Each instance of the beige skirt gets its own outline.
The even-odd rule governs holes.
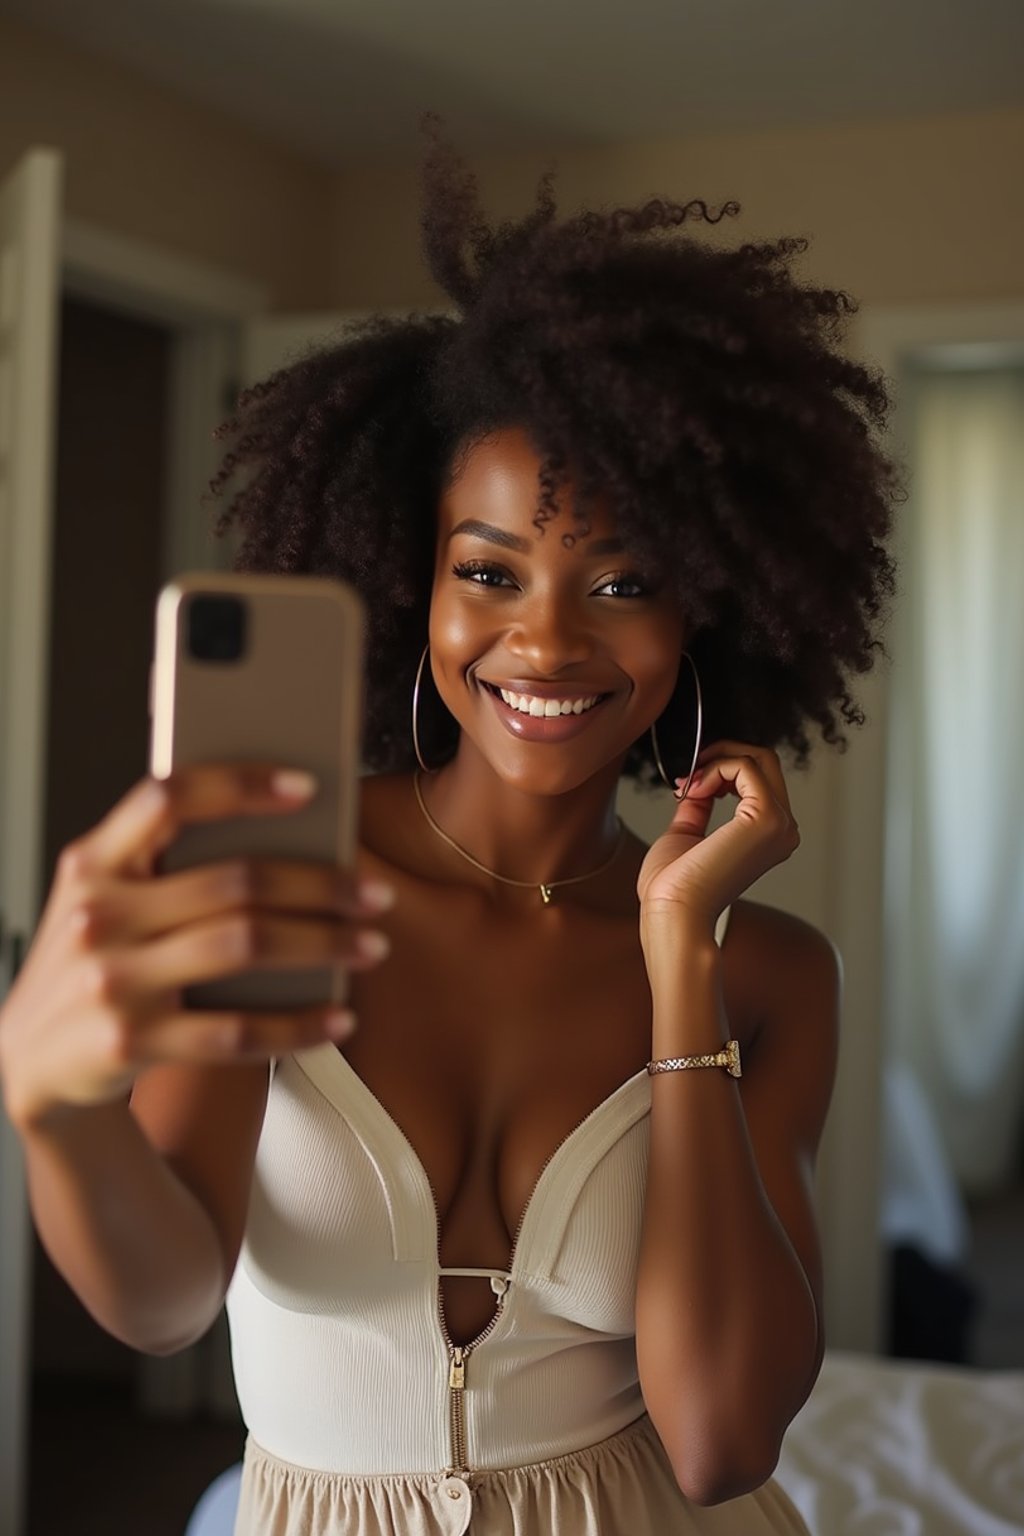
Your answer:
[[[313,1471],[281,1461],[248,1439],[235,1536],[463,1536],[468,1531],[473,1536],[811,1536],[795,1505],[773,1478],[755,1492],[710,1508],[693,1504],[680,1492],[663,1447],[647,1414],[623,1431],[583,1450],[518,1468],[474,1473],[468,1481],[455,1476],[427,1475],[353,1476]]]

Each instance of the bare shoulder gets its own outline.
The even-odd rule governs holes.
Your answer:
[[[827,934],[809,921],[779,908],[745,898],[734,902],[725,946],[732,951],[751,1013],[757,1019],[758,1033],[767,1027],[812,1030],[834,1035],[837,1030],[843,975],[841,952]]]
[[[366,873],[376,862],[393,867],[385,871],[390,875],[398,874],[410,861],[415,864],[415,850],[419,844],[421,829],[419,819],[412,814],[415,807],[411,792],[411,774],[402,772],[365,775],[360,782],[358,860]]]
[[[826,933],[800,917],[762,902],[735,902],[735,950],[743,968],[743,986],[757,1021],[749,1055],[745,1087],[751,1097],[774,1098],[775,1103],[787,1103],[796,1121],[803,1121],[810,1143],[817,1143],[834,1085],[837,1066],[843,967],[840,952]]]

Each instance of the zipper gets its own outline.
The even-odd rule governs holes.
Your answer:
[[[504,1277],[492,1276],[491,1284],[497,1298],[495,1312],[483,1330],[466,1345],[456,1345],[451,1339],[445,1316],[440,1278],[438,1284],[438,1318],[449,1357],[448,1400],[450,1463],[443,1475],[469,1476],[465,1413],[466,1363],[470,1355],[493,1331],[501,1315],[509,1283]]]
[[[449,1421],[451,1465],[446,1475],[468,1476],[464,1402],[466,1350],[459,1346],[453,1346],[450,1360],[449,1383]]]
[[[466,1345],[456,1345],[451,1339],[444,1311],[441,1277],[439,1276],[437,1290],[437,1309],[440,1328],[449,1358],[448,1398],[449,1431],[451,1464],[442,1474],[469,1478],[471,1470],[468,1465],[465,1407],[466,1363],[470,1355],[492,1332],[501,1316],[510,1280],[492,1276],[491,1285],[497,1297],[495,1312],[483,1330]],[[548,1168],[565,1143],[596,1112],[592,1109],[578,1121],[548,1157],[539,1171],[520,1215],[512,1241],[507,1273],[511,1274],[523,1225],[537,1189]],[[434,1206],[437,1254],[440,1260],[441,1221],[435,1190],[421,1162]]]

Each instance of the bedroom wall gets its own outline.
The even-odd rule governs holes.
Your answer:
[[[122,66],[79,50],[40,30],[0,16],[0,178],[34,145],[56,146],[66,155],[66,210],[68,215],[268,285],[276,308],[316,308],[333,295],[334,179],[330,170],[279,145],[211,108],[194,104],[173,91]]]
[[[1024,109],[1008,109],[921,118],[715,135],[559,153],[554,145],[562,206],[640,199],[655,194],[704,198],[712,205],[733,197],[742,203],[741,217],[722,222],[724,242],[806,233],[813,241],[801,268],[813,280],[845,288],[866,305],[1002,299],[1024,295],[1024,178]],[[417,231],[417,167],[411,162],[367,168],[352,167],[335,178],[333,300],[338,307],[419,305],[436,301],[437,292],[421,270]],[[502,217],[526,210],[545,160],[540,154],[477,158],[467,144],[490,210]]]

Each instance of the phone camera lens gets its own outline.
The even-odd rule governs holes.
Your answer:
[[[230,662],[238,660],[244,650],[246,634],[246,613],[242,602],[237,597],[219,594],[195,595],[189,603],[187,633],[189,654],[196,660],[214,662]]]

